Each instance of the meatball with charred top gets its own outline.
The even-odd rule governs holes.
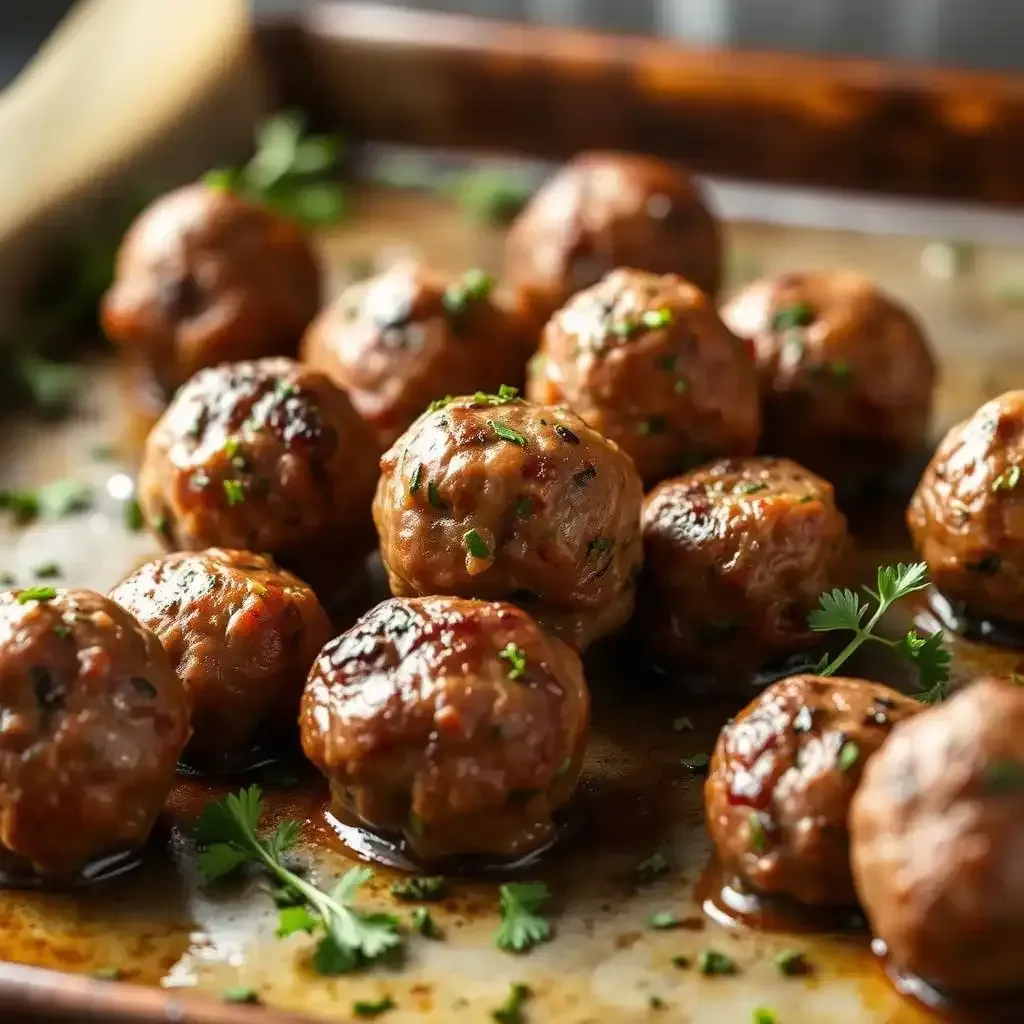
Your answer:
[[[950,701],[898,726],[866,771],[850,812],[853,878],[874,934],[886,943],[891,965],[953,995],[1019,991],[1024,979],[1024,689],[1009,680],[987,679],[973,684]]]
[[[303,698],[300,725],[305,753],[330,781],[334,804],[341,817],[353,816],[369,828],[401,836],[422,861],[476,853],[515,859],[549,844],[555,833],[553,815],[569,801],[579,774],[588,731],[589,697],[579,657],[565,644],[543,632],[531,617],[513,605],[446,597],[387,600],[324,648],[311,672]]]
[[[317,586],[333,583],[373,546],[369,509],[377,474],[377,448],[366,424],[357,416],[344,393],[320,373],[285,358],[221,365],[200,372],[182,388],[149,435],[139,479],[139,498],[147,521],[171,548],[198,550],[211,546],[267,552]]]
[[[0,873],[7,881],[28,880],[32,873],[71,882],[111,868],[144,842],[170,790],[178,757],[189,736],[189,712],[185,692],[157,638],[115,603],[92,591],[39,587],[0,594]]]
[[[886,483],[908,458],[926,446],[936,373],[934,358],[920,327],[905,308],[867,279],[848,270],[786,275],[750,284],[725,306],[721,315],[733,333],[754,341],[760,379],[764,418],[761,451],[793,458],[831,480],[842,491],[860,492],[865,486]]]
[[[592,427],[615,442],[633,458],[646,485],[720,455],[750,455],[755,451],[761,422],[756,371],[748,345],[729,333],[706,295],[683,278],[622,269],[613,271],[598,284],[576,295],[553,317],[544,330],[541,348],[531,365],[527,397],[542,404],[567,404]]]
[[[1024,626],[1024,453],[1024,390],[1008,392],[982,405],[972,416],[952,429],[940,443],[917,488],[907,512],[907,523],[916,548],[928,565],[931,582],[952,602],[963,627],[971,630],[977,619],[1003,621],[1019,630]]]
[[[355,408],[376,429],[382,449],[387,447],[407,428],[430,402],[447,394],[496,389],[502,384],[517,384],[522,380],[525,362],[533,348],[529,321],[485,273],[475,269],[457,277],[432,270],[415,263],[403,263],[374,278],[351,286],[313,322],[303,341],[302,360],[326,374],[347,392]]]
[[[120,348],[149,367],[158,384],[169,394],[201,368],[224,362],[275,355],[295,355],[302,334],[320,305],[320,270],[309,244],[298,226],[271,209],[224,191],[198,184],[181,188],[155,201],[133,223],[118,253],[115,280],[103,299],[101,317],[106,335]]]
[[[542,323],[574,293],[592,285],[616,267],[633,267],[659,274],[679,274],[713,296],[720,285],[722,255],[718,227],[693,180],[682,170],[652,157],[625,153],[589,152],[570,161],[536,193],[510,229],[506,242],[505,277],[517,289]]]
[[[717,685],[746,682],[746,675],[772,660],[815,643],[806,621],[820,594],[836,585],[843,566],[848,537],[845,517],[836,506],[829,483],[785,458],[724,459],[659,484],[646,498],[643,511],[645,566],[639,601],[638,624],[655,655],[666,662],[711,673]]]
[[[857,679],[804,675],[787,678],[770,686],[720,732],[705,788],[706,823],[726,873],[742,887],[769,895],[790,897],[808,904],[841,905],[855,902],[849,862],[848,809],[866,764],[884,742],[893,725],[917,713],[921,706],[914,700],[884,686]]]
[[[212,549],[200,552],[174,554],[145,563],[119,583],[109,596],[157,635],[186,689],[191,704],[193,735],[184,760],[201,767],[229,767],[244,757],[259,732],[294,737],[299,701],[309,668],[332,632],[329,620],[313,592],[301,579],[276,566],[270,557],[243,551]]]
[[[440,402],[417,421],[384,456],[373,511],[392,594],[403,596],[446,594],[517,602],[578,648],[622,626],[631,615],[642,556],[639,523],[642,486],[629,457],[568,410],[539,406],[517,399],[515,389],[505,388],[497,395],[480,394]]]

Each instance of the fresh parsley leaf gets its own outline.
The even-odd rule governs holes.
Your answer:
[[[440,899],[444,894],[446,887],[446,879],[441,876],[415,876],[395,882],[390,886],[390,893],[397,899],[408,901],[427,901]]]
[[[526,438],[521,434],[499,420],[489,419],[487,423],[498,437],[504,440],[522,447],[526,445]]]
[[[524,1003],[531,994],[530,989],[522,983],[512,983],[505,1003],[493,1010],[491,1015],[493,1020],[501,1024],[521,1024],[523,1019],[521,1011]]]
[[[500,227],[508,226],[523,208],[533,192],[532,184],[523,177],[508,171],[489,169],[473,169],[462,174],[449,184],[448,188],[466,215],[480,223]]]
[[[944,636],[941,630],[921,638],[914,630],[910,630],[899,642],[899,651],[916,666],[920,685],[926,690],[942,689],[939,699],[945,698],[945,689],[949,681],[952,658],[951,652],[944,646]]]
[[[26,604],[32,601],[41,602],[53,600],[57,595],[56,589],[50,586],[34,586],[23,589],[16,595],[16,602],[21,605]]]
[[[838,588],[819,596],[820,608],[812,611],[807,618],[810,628],[816,631],[829,631],[839,629],[859,630],[861,622],[868,611],[868,607],[860,601],[859,597],[851,590]]]
[[[424,937],[434,939],[439,939],[443,937],[440,929],[427,908],[420,906],[414,908],[412,912],[412,921],[414,929]]]
[[[736,966],[733,960],[725,954],[719,952],[712,949],[701,949],[698,954],[697,963],[699,971],[706,976],[717,975],[728,975],[736,973]]]
[[[320,973],[335,974],[353,971],[401,944],[397,918],[389,914],[361,912],[350,905],[357,891],[373,874],[369,869],[354,867],[345,873],[329,894],[324,892],[287,868],[281,857],[296,841],[299,831],[298,822],[282,821],[268,840],[260,840],[256,833],[263,811],[262,793],[256,785],[206,805],[196,826],[195,839],[200,848],[199,867],[206,879],[218,878],[248,863],[260,867],[289,893],[289,905],[282,909],[278,931],[282,936],[302,930],[321,935],[314,953],[314,966]]]
[[[677,915],[670,911],[660,911],[651,915],[648,922],[651,928],[657,930],[668,930],[676,928],[679,925],[680,921]]]
[[[550,924],[537,913],[549,896],[547,884],[539,883],[507,883],[500,887],[499,898],[502,923],[497,933],[495,941],[498,947],[508,951],[523,952],[551,938]]]
[[[527,657],[523,649],[510,640],[503,649],[498,653],[498,657],[508,663],[509,667],[507,677],[511,680],[518,680],[524,675],[527,668]]]
[[[45,515],[54,518],[59,518],[79,512],[88,511],[93,505],[92,492],[88,485],[72,480],[57,480],[41,488],[38,493],[40,511]]]

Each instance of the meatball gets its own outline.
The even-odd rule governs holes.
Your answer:
[[[641,483],[628,456],[568,410],[542,407],[516,399],[512,388],[497,395],[479,395],[446,401],[420,418],[383,457],[373,512],[392,594],[403,596],[448,594],[515,601],[578,648],[622,626],[631,616],[642,555],[640,528]]]
[[[201,765],[230,763],[249,750],[259,730],[294,735],[299,701],[309,668],[332,633],[330,622],[312,590],[299,578],[276,566],[269,556],[216,548],[200,552],[174,554],[145,563],[116,586],[109,596],[156,634],[185,686],[191,704],[193,734],[185,759]]]
[[[866,771],[850,813],[852,867],[855,884],[874,933],[886,943],[893,966],[951,992],[975,993],[1013,989],[1024,985],[1024,743],[1024,689],[1007,680],[986,679],[973,684],[946,703],[900,725]]]
[[[0,869],[68,878],[143,844],[171,788],[178,757],[190,734],[186,694],[157,638],[115,603],[89,590],[38,588],[0,593]]]
[[[386,600],[323,649],[309,676],[302,702],[300,725],[305,754],[330,780],[334,807],[371,828],[401,836],[422,861],[476,853],[515,859],[549,844],[555,834],[553,815],[570,800],[580,770],[588,731],[589,697],[579,658],[566,644],[544,633],[531,617],[513,605],[447,597]]]
[[[316,586],[345,574],[373,544],[369,508],[377,475],[377,448],[369,429],[352,408],[345,394],[322,374],[285,358],[222,365],[201,371],[181,389],[147,438],[139,482],[139,499],[147,521],[172,549],[200,550],[210,546],[268,552]]]
[[[913,496],[907,512],[907,523],[916,548],[928,565],[933,584],[965,615],[1004,620],[1019,627],[1024,621],[1024,483],[1024,390],[1008,392],[982,405],[970,418],[953,428],[940,443]]]
[[[684,171],[652,157],[622,153],[590,152],[571,160],[537,192],[513,224],[507,237],[505,259],[507,281],[520,290],[541,322],[562,306],[572,294],[593,284],[616,267],[633,267],[659,274],[679,274],[713,296],[720,285],[722,254],[718,227],[694,182]]]
[[[813,645],[815,640],[807,625],[807,614],[817,605],[819,595],[837,584],[847,549],[847,521],[834,503],[832,485],[787,459],[764,458],[724,459],[659,484],[645,499],[642,518],[645,559],[638,623],[653,653],[668,662],[708,671],[720,682],[745,682],[746,675],[776,657]]]
[[[201,368],[222,362],[276,355],[294,355],[303,331],[320,306],[320,271],[312,250],[300,229],[275,211],[227,192],[197,184],[181,188],[155,201],[133,223],[117,256],[115,279],[102,301],[101,320],[109,340],[150,368],[158,383],[168,394]]]
[[[530,321],[477,269],[456,278],[413,263],[399,264],[375,278],[352,285],[312,323],[302,343],[303,361],[325,373],[348,393],[355,408],[376,430],[382,449],[388,447],[432,401],[445,395],[500,388],[501,384],[518,385],[523,377],[531,330]]]
[[[748,455],[755,451],[761,421],[756,370],[747,346],[724,327],[708,296],[681,278],[620,269],[609,274],[598,284],[576,295],[553,317],[544,330],[541,349],[531,365],[527,397],[542,404],[567,404],[587,422],[632,456],[646,485],[720,455]]]
[[[705,788],[706,822],[724,869],[741,885],[765,894],[791,897],[808,904],[841,905],[856,902],[849,863],[848,809],[866,763],[884,742],[893,725],[919,712],[921,704],[887,687],[858,679],[803,675],[785,678],[766,689],[720,732]]]
[[[918,324],[903,307],[863,276],[844,270],[782,276],[750,284],[724,307],[722,317],[733,332],[754,342],[760,378],[764,420],[762,451],[792,457],[845,489],[857,490],[893,477],[893,470],[926,444],[936,373],[934,358]]]

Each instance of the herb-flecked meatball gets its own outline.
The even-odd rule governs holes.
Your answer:
[[[122,350],[149,366],[157,382],[169,393],[202,368],[228,361],[295,354],[303,332],[320,305],[320,269],[301,228],[268,207],[205,185],[191,185],[164,195],[145,210],[131,226],[118,255],[114,280],[102,303],[102,323],[107,336]]]
[[[371,279],[351,286],[319,316],[307,332],[302,347],[303,361],[325,373],[347,392],[355,408],[377,431],[382,449],[390,445],[432,401],[450,394],[495,390],[503,384],[519,385],[530,349],[531,322],[487,275],[475,269],[457,277],[413,263],[402,263]]]
[[[743,682],[746,675],[773,659],[814,644],[806,615],[817,606],[819,595],[839,583],[848,541],[846,519],[836,506],[831,485],[788,459],[763,458],[723,459],[662,483],[645,498],[642,521],[646,557],[637,620],[654,654],[670,663],[710,671],[719,683]]]
[[[787,896],[809,904],[841,905],[856,902],[849,866],[848,809],[867,762],[883,744],[895,724],[919,712],[920,703],[882,685],[857,679],[803,675],[787,678],[770,686],[722,729],[714,752],[705,791],[707,826],[727,875],[742,887],[766,894]]]
[[[567,404],[596,430],[613,440],[632,457],[647,485],[720,455],[750,455],[756,448],[760,423],[760,406],[756,370],[748,347],[727,330],[707,295],[680,277],[620,269],[571,299],[545,326],[540,351],[531,363],[527,397],[542,404]]]
[[[144,843],[172,785],[177,759],[190,734],[186,694],[157,638],[114,602],[89,590],[37,587],[0,594],[0,872],[31,872],[70,880],[99,862],[127,852]]]
[[[139,498],[147,521],[171,549],[199,550],[213,546],[269,553],[318,587],[348,571],[373,544],[369,508],[377,475],[378,449],[369,429],[353,409],[345,394],[320,372],[281,358],[222,365],[201,371],[182,388],[149,435],[139,479]]]
[[[1024,622],[1024,448],[1024,391],[1010,391],[982,405],[972,416],[952,429],[940,443],[914,494],[907,512],[907,522],[916,548],[928,565],[931,582],[967,616],[1001,619],[1019,625]]]
[[[456,398],[423,415],[383,457],[373,513],[392,593],[401,596],[444,594],[517,602],[578,648],[622,626],[631,615],[642,556],[639,522],[642,487],[630,458],[568,410],[538,406],[515,398],[514,388],[497,394]]]
[[[907,459],[926,445],[937,371],[933,355],[919,325],[902,305],[861,275],[847,270],[786,275],[749,284],[723,308],[723,319],[735,334],[754,341],[760,378],[764,418],[761,450],[769,454],[789,456],[828,478],[842,490],[856,490],[891,477]]]
[[[947,702],[898,726],[866,771],[851,808],[852,868],[856,887],[874,933],[886,943],[891,965],[950,993],[977,994],[1018,991],[1024,981],[1024,688],[1007,680],[987,679],[973,684]]]
[[[631,267],[659,274],[679,274],[713,296],[720,285],[722,257],[718,227],[693,180],[684,171],[653,157],[625,153],[589,152],[569,161],[535,194],[510,229],[506,242],[505,271],[507,281],[520,290],[542,323],[574,293],[592,285],[616,267]]]
[[[259,730],[294,737],[299,701],[309,668],[332,632],[328,618],[309,586],[265,556],[243,551],[212,549],[173,554],[145,563],[119,583],[109,596],[157,635],[186,689],[191,704],[193,734],[185,759],[203,766],[233,760],[246,752]]]
[[[517,858],[546,845],[555,837],[554,813],[569,801],[579,775],[588,731],[589,697],[580,660],[568,645],[546,634],[528,614],[509,604],[445,597],[387,600],[324,648],[311,671],[302,702],[301,731],[305,753],[330,781],[334,804],[343,818],[350,815],[373,829],[403,837],[417,857],[428,860],[474,853]]]

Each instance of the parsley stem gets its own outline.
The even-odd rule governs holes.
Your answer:
[[[865,625],[858,627],[854,636],[838,655],[830,661],[826,668],[822,669],[820,674],[824,676],[833,676],[838,668],[849,659],[866,640],[874,639],[892,646],[891,642],[873,635],[873,630],[889,606],[888,602],[879,599],[878,607]]]
[[[276,877],[287,886],[299,892],[314,909],[319,913],[327,928],[331,917],[334,913],[333,900],[318,888],[292,872],[279,863],[255,836],[246,831],[245,838],[247,843]]]

